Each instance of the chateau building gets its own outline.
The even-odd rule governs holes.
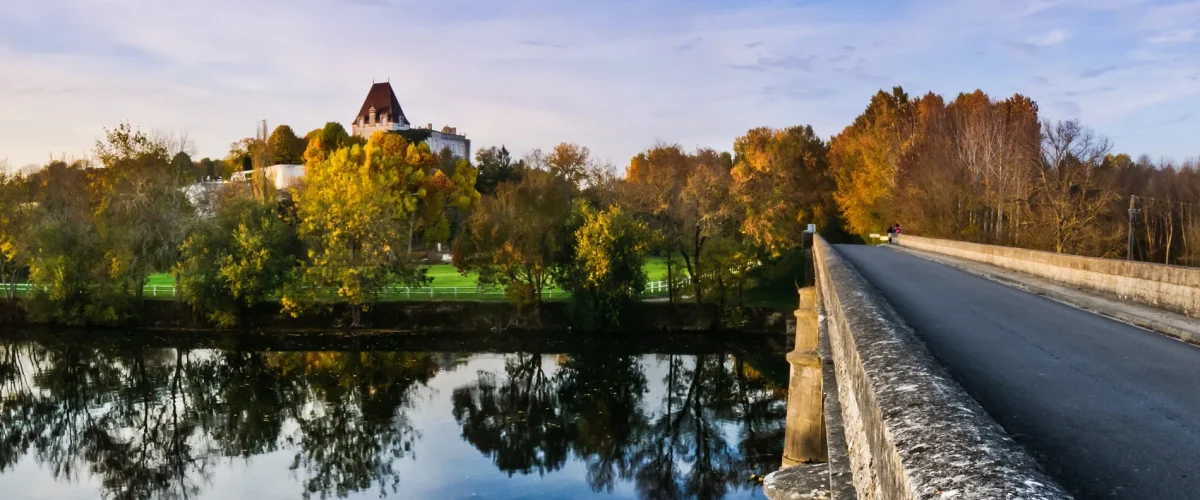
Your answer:
[[[404,134],[414,140],[424,140],[432,151],[439,152],[446,148],[456,157],[469,159],[470,151],[470,142],[464,135],[460,135],[455,127],[444,126],[440,131],[433,129],[432,122],[423,128],[414,128],[404,113],[389,82],[373,83],[365,100],[352,124],[352,133],[357,136],[368,137],[376,131],[412,131],[412,134]]]
[[[366,138],[377,131],[391,131],[403,134],[410,141],[426,143],[433,152],[440,153],[447,148],[454,157],[470,159],[470,141],[453,127],[446,126],[440,130],[434,130],[431,123],[424,127],[413,127],[401,107],[389,82],[373,84],[352,125],[352,135]],[[213,216],[220,191],[231,183],[246,185],[253,179],[254,171],[234,172],[229,179],[203,179],[182,189],[203,218]],[[297,186],[304,178],[306,167],[300,164],[280,164],[264,167],[263,172],[267,180],[273,184],[278,192],[282,193]]]

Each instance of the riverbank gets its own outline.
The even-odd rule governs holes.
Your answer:
[[[569,302],[544,302],[536,312],[527,308],[523,310],[507,302],[481,301],[422,301],[418,302],[385,302],[376,304],[362,314],[361,327],[352,330],[365,335],[370,333],[477,332],[510,331],[557,332],[582,330]],[[623,312],[622,330],[689,332],[729,329],[752,333],[784,333],[789,311],[768,307],[746,307],[737,325],[720,325],[715,322],[716,308],[688,303],[643,302],[632,305]],[[247,311],[236,331],[301,333],[305,332],[350,331],[350,322],[343,306],[310,311],[295,318],[283,312],[278,303],[263,303]],[[108,328],[125,329],[134,328],[181,332],[193,331],[198,332],[215,331],[208,322],[184,304],[172,301],[146,300],[122,323]],[[0,301],[0,325],[35,326],[41,324],[28,318],[19,302]]]
[[[680,354],[695,355],[734,351],[766,353],[770,360],[792,348],[791,339],[783,332],[750,334],[739,331],[711,332],[664,332],[660,331],[582,332],[523,331],[483,332],[452,331],[428,332],[369,330],[342,331],[332,330],[221,330],[116,329],[105,331],[43,326],[10,328],[0,333],[0,342],[33,342],[101,346],[117,348],[155,348],[284,351],[393,351],[443,353],[471,352],[482,353],[555,353],[599,350],[619,354]],[[784,385],[786,381],[786,370],[778,378]]]

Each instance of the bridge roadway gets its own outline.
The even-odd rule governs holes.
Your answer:
[[[1184,499],[1200,497],[1200,348],[899,251],[880,247],[839,245],[835,248],[885,296],[955,379],[1076,498]]]

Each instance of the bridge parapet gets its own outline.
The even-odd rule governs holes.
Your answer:
[[[841,409],[855,487],[859,499],[905,499],[928,498],[991,499],[1002,498],[1045,499],[1070,499],[1065,491],[1041,471],[1037,465],[938,364],[895,312],[844,259],[819,236],[813,240],[819,295],[824,314],[822,335],[828,335],[836,374],[839,405]]]
[[[1044,278],[1061,283],[1117,296],[1131,302],[1159,308],[1193,317],[1200,317],[1200,268],[1185,267],[1132,261],[1086,257],[1010,247],[928,238],[904,234],[895,240],[900,246],[987,264]]]

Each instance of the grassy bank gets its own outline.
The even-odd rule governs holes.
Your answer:
[[[428,287],[411,288],[399,287],[386,291],[381,295],[384,300],[478,300],[484,301],[505,300],[503,289],[479,290],[477,285],[478,275],[474,273],[463,274],[451,264],[435,264],[427,267],[427,276],[432,279]],[[168,273],[158,273],[150,275],[145,284],[147,298],[172,298],[170,290],[176,283],[174,276]],[[667,266],[665,258],[654,257],[648,260],[644,268],[647,274],[647,280],[651,282],[667,280]],[[547,300],[559,300],[569,297],[569,293],[555,287],[551,287],[545,291]]]

